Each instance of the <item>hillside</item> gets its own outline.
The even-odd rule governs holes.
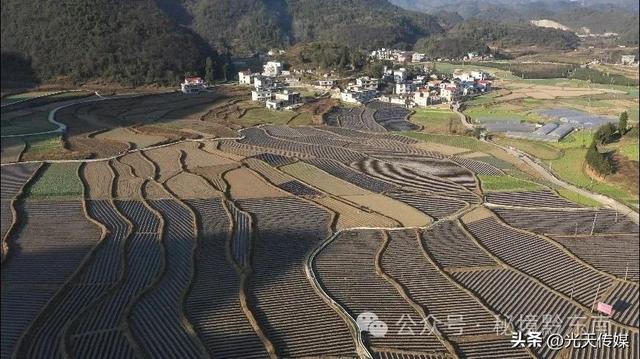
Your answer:
[[[395,4],[407,9],[434,14],[453,12],[458,14],[465,19],[474,19],[495,21],[513,24],[528,22],[532,20],[543,20],[554,21],[568,27],[577,32],[587,32],[582,28],[587,28],[589,33],[600,34],[611,32],[619,34],[618,41],[623,44],[632,45],[638,45],[638,21],[637,2],[629,1],[587,1],[582,3],[567,1],[529,1],[525,0],[515,1],[493,0],[489,1],[459,0],[452,1],[412,0],[390,0]]]
[[[373,48],[378,46],[411,45],[419,38],[443,31],[433,16],[404,10],[397,7],[384,0],[350,0],[346,1],[334,0],[264,0],[260,1],[244,0],[195,0],[183,3],[180,11],[174,8],[180,4],[179,0],[164,0],[163,4],[172,3],[173,7],[163,6],[173,15],[185,12],[190,16],[183,24],[190,27],[212,46],[219,48],[227,48],[237,53],[248,53],[273,47],[282,47],[300,42],[321,41],[330,41],[349,46]]]
[[[206,50],[199,39],[188,31],[179,27],[158,8],[152,0],[131,1],[121,0],[72,0],[63,2],[28,0],[2,0],[1,41],[3,57],[3,80],[12,77],[4,67],[7,53],[16,53],[28,59],[38,78],[45,79],[64,77],[79,80],[90,78],[98,78],[108,81],[135,84],[174,80],[186,71],[199,67]]]
[[[136,85],[144,83],[173,83],[187,71],[201,72],[207,55],[213,57],[220,78],[227,58],[217,59],[215,53],[245,55],[275,47],[285,47],[299,42],[328,41],[347,46],[370,48],[385,46],[411,47],[419,39],[444,32],[434,16],[404,10],[383,0],[329,0],[186,0],[98,1],[74,0],[63,2],[51,2],[7,0],[2,2],[2,35],[3,83],[25,79],[30,81],[45,80],[62,77],[74,81],[92,79]]]

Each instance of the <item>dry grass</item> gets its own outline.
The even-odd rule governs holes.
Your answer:
[[[147,155],[151,161],[153,161],[158,168],[158,181],[163,182],[182,171],[182,167],[180,162],[181,152],[174,146],[167,146],[143,152]]]
[[[488,218],[493,216],[493,213],[489,210],[483,207],[479,207],[475,209],[465,214],[465,215],[461,217],[461,219],[464,223],[469,224],[483,219]]]
[[[329,197],[320,197],[318,198],[314,198],[313,201],[332,210],[338,214],[338,219],[336,225],[338,230],[357,227],[395,227],[399,226],[399,223],[375,213],[370,212],[366,212],[345,203]]]
[[[211,153],[220,157],[229,159],[233,161],[239,161],[243,160],[246,156],[243,156],[218,150],[217,148],[218,144],[218,142],[206,142],[202,148],[202,150]]]
[[[206,180],[199,176],[187,172],[183,172],[168,180],[166,183],[167,188],[177,196],[178,198],[185,199],[208,198],[219,197],[223,196],[223,194],[208,184]]]
[[[90,199],[108,199],[112,197],[112,192],[113,174],[107,161],[100,161],[98,162],[90,162],[86,163],[82,170],[81,174],[85,181],[87,186],[87,194]]]
[[[350,183],[333,176],[321,170],[314,166],[301,162],[296,162],[296,163],[280,167],[279,167],[282,171],[291,175],[307,183],[328,193],[340,196],[345,195],[365,195],[371,193]]]
[[[173,198],[161,185],[154,181],[149,180],[144,183],[142,188],[144,197],[147,199],[171,199]]]
[[[143,179],[135,176],[130,167],[116,160],[112,160],[111,163],[115,173],[117,174],[114,182],[115,196],[119,199],[140,199],[140,189],[142,185]]]
[[[413,146],[426,150],[438,152],[447,155],[454,155],[466,152],[468,151],[468,149],[451,146],[443,144],[434,143],[428,142],[421,142]]]
[[[180,148],[186,155],[184,160],[185,168],[191,170],[200,167],[208,167],[213,166],[228,165],[238,163],[230,159],[223,157],[218,153],[213,153],[205,151],[199,148],[203,144],[192,142],[188,142],[180,145]]]
[[[294,178],[272,167],[268,164],[263,161],[256,159],[251,158],[243,161],[248,167],[264,176],[267,180],[276,185],[278,185],[294,180]]]
[[[243,167],[227,172],[224,177],[229,184],[231,196],[235,199],[259,198],[272,197],[283,197],[288,196],[288,193],[284,192],[269,184],[248,168]]]
[[[396,220],[404,226],[412,227],[425,226],[433,221],[430,217],[414,208],[403,203],[379,194],[367,194],[369,195],[345,196],[341,197],[347,200]]]
[[[143,156],[140,152],[134,152],[126,155],[120,158],[119,161],[132,167],[133,172],[137,177],[144,178],[153,178],[155,174],[155,170],[151,164]]]
[[[127,128],[119,127],[96,135],[95,138],[99,140],[108,140],[133,144],[135,148],[144,148],[161,143],[167,140],[167,138],[162,136],[138,133]]]

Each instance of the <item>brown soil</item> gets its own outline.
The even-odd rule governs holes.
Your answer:
[[[371,212],[367,212],[359,209],[348,204],[329,197],[318,197],[311,200],[338,213],[337,229],[342,229],[358,227],[396,227],[400,225],[398,223],[390,219]]]
[[[178,175],[173,177],[166,182],[166,185],[170,191],[174,193],[177,197],[183,199],[205,198],[220,197],[224,195],[221,192],[215,189],[205,181],[202,177],[187,172],[183,172]]]
[[[163,147],[143,152],[152,161],[153,161],[158,168],[159,181],[163,182],[182,171],[181,162],[180,164],[181,153],[179,149],[172,145],[172,146]]]
[[[289,196],[289,194],[270,185],[255,173],[247,168],[243,167],[227,172],[224,177],[231,187],[230,189],[231,195],[234,199],[258,198],[271,197],[282,197]]]
[[[119,127],[99,134],[93,137],[99,140],[107,140],[117,142],[132,143],[135,148],[144,148],[167,141],[167,138],[163,136],[149,135],[135,132],[127,128]]]
[[[248,167],[264,176],[268,181],[276,185],[278,185],[294,180],[294,178],[272,167],[268,164],[262,161],[255,159],[247,159],[243,161]]]
[[[217,149],[218,143],[219,142],[208,142],[204,144],[204,145],[201,149],[204,151],[211,153],[220,157],[226,158],[235,161],[239,162],[243,160],[246,156],[243,156],[223,151]]]
[[[323,123],[323,115],[327,112],[333,107],[339,105],[339,101],[337,99],[327,98],[320,98],[322,99],[313,100],[306,103],[302,107],[297,110],[297,112],[302,113],[307,113],[311,114],[313,124],[320,125]]]
[[[465,214],[461,219],[463,222],[469,224],[483,219],[488,218],[493,216],[493,213],[489,210],[483,207],[479,207]]]
[[[140,178],[133,175],[130,167],[116,160],[111,160],[112,166],[116,174],[116,178],[114,184],[116,198],[121,199],[140,199],[140,190],[143,180]]]
[[[232,164],[203,167],[194,168],[193,173],[197,174],[203,177],[207,180],[218,190],[224,192],[226,189],[226,183],[222,179],[221,175],[225,172],[238,167],[242,165],[239,163],[230,163]]]
[[[367,195],[345,196],[341,197],[360,206],[379,213],[385,216],[390,217],[401,223],[405,226],[414,227],[425,226],[433,221],[430,217],[414,208],[403,203],[379,194],[371,194]]]
[[[120,158],[119,161],[130,166],[136,176],[144,179],[147,178],[153,178],[155,174],[155,170],[152,164],[147,161],[140,152],[132,152]]]
[[[98,162],[90,162],[86,163],[82,170],[81,177],[82,175],[87,185],[87,193],[89,198],[94,199],[108,199],[112,197],[112,192],[113,174],[107,161],[100,161]]]
[[[148,199],[168,199],[173,198],[161,185],[154,181],[147,180],[143,186],[144,197]]]
[[[221,157],[220,155],[201,150],[205,145],[201,143],[189,142],[180,145],[180,149],[185,152],[186,155],[184,159],[185,167],[189,170],[199,167],[205,167],[223,165],[238,163],[227,158]]]

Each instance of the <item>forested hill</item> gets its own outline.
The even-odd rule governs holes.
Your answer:
[[[12,76],[6,73],[15,66],[5,69],[5,64],[10,60],[14,62],[16,57],[23,57],[30,61],[36,76],[42,79],[66,77],[77,79],[101,78],[107,81],[129,83],[148,83],[172,79],[188,70],[197,68],[207,50],[206,44],[188,30],[178,26],[150,0],[76,0],[54,1],[28,0],[2,0],[1,31],[1,44],[3,56],[3,81]]]
[[[3,66],[11,70],[26,69],[31,64],[32,74],[41,79],[64,77],[76,80],[95,79],[134,84],[158,82],[174,82],[176,78],[188,71],[201,71],[207,56],[212,57],[220,74],[224,59],[216,59],[216,52],[242,55],[275,47],[285,47],[294,43],[312,41],[330,41],[347,46],[371,48],[382,46],[410,47],[420,38],[444,32],[433,16],[401,9],[384,0],[112,0],[76,0],[54,1],[26,0],[2,0],[1,42]],[[3,80],[21,77],[3,67]]]
[[[191,28],[210,44],[218,48],[229,48],[239,53],[265,49],[276,46],[285,46],[300,42],[321,41],[329,41],[349,46],[372,48],[383,46],[413,44],[419,38],[444,32],[433,16],[421,13],[404,10],[384,0],[202,0],[161,0],[160,5],[168,14],[182,14],[180,18],[183,24]]]

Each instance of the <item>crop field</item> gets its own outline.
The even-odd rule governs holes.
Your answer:
[[[511,333],[535,328],[564,335],[572,334],[571,317],[584,317],[584,324],[592,327],[600,317],[591,310],[594,300],[612,305],[613,312],[606,322],[636,343],[638,339],[638,225],[632,218],[585,194],[578,194],[540,179],[535,169],[506,151],[473,137],[453,135],[447,124],[454,114],[446,110],[412,112],[382,103],[326,111],[336,103],[327,100],[314,109],[274,112],[259,107],[229,85],[216,92],[192,96],[173,93],[35,99],[13,105],[9,119],[35,112],[45,121],[50,115],[67,126],[62,132],[2,138],[1,212],[2,218],[1,358],[162,358],[492,358],[639,357],[632,349],[584,350],[512,347]],[[549,148],[532,147],[559,173],[561,156],[578,150],[591,136],[580,132]],[[560,318],[550,329],[541,322],[523,323],[530,316]],[[362,324],[372,312],[379,320]]]

